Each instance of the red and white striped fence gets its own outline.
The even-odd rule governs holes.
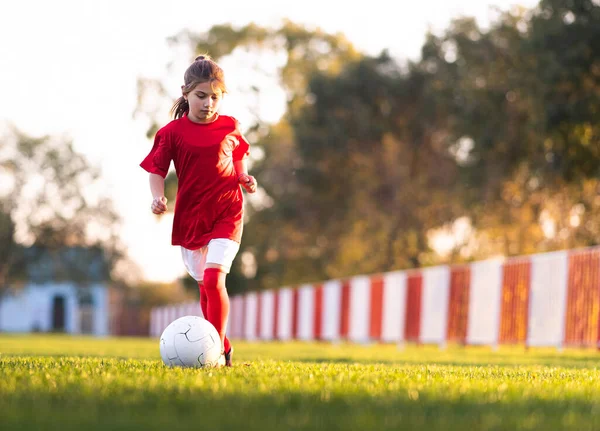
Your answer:
[[[235,339],[258,340],[315,340],[332,341],[436,344],[442,346],[448,343],[475,345],[524,344],[528,346],[599,346],[600,339],[600,247],[586,249],[554,252],[514,258],[485,260],[464,265],[441,266],[342,279],[246,294],[232,297],[228,334]],[[150,335],[159,336],[170,321],[184,315],[201,315],[199,302],[154,308],[151,314]]]

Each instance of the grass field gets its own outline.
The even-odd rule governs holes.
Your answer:
[[[236,343],[235,368],[213,370],[170,369],[163,366],[159,356],[157,340],[126,338],[100,339],[54,335],[22,336],[0,335],[0,430],[211,430],[451,430],[600,430],[600,354],[593,351],[568,351],[560,353],[552,349],[525,351],[521,348],[502,348],[495,352],[487,348],[463,348],[407,347],[401,350],[392,345],[373,345],[369,346],[290,343]]]

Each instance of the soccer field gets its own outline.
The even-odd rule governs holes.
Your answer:
[[[153,339],[114,338],[100,339],[54,335],[22,336],[0,335],[0,430],[11,430],[212,430],[468,430],[600,430],[600,354],[593,351],[568,351],[561,353],[551,349],[525,351],[521,348],[502,348],[495,352],[487,348],[467,348],[407,347],[401,350],[392,345],[334,345],[314,343],[236,343],[235,367],[215,370],[170,369],[163,366],[159,356],[158,341]]]

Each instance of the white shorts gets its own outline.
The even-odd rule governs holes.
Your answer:
[[[210,240],[207,246],[196,250],[191,250],[181,247],[181,251],[184,264],[189,275],[197,281],[202,281],[205,268],[207,264],[211,263],[221,265],[226,273],[229,273],[231,266],[241,244],[229,239],[219,238]]]

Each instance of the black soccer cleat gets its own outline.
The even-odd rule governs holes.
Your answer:
[[[230,367],[232,366],[232,360],[233,350],[233,346],[231,346],[228,352],[224,353],[225,359],[225,366]]]

